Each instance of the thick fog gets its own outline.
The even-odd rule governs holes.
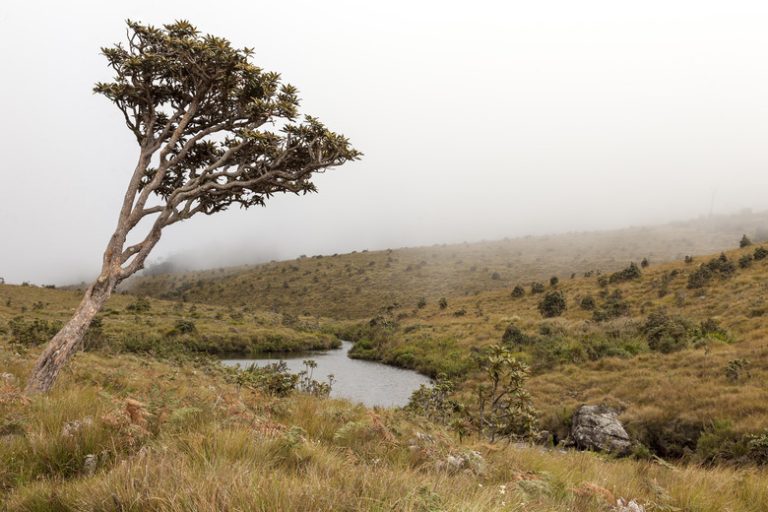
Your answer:
[[[203,30],[256,49],[254,62],[300,88],[304,110],[349,137],[365,157],[317,178],[319,195],[274,197],[265,208],[230,211],[169,227],[150,260],[157,262],[172,256],[199,267],[326,253],[648,224],[709,214],[768,207],[768,3],[761,1],[581,1],[367,2],[338,0],[267,2],[218,1],[48,2],[5,0],[0,5],[0,113],[0,275],[10,282],[60,283],[88,278],[98,272],[102,250],[115,225],[118,205],[137,156],[136,144],[112,103],[90,92],[94,82],[112,77],[98,48],[125,39],[125,17],[155,24],[186,18]]]

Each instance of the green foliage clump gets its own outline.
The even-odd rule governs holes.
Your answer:
[[[235,383],[246,388],[258,390],[274,396],[287,396],[296,389],[299,380],[299,376],[288,371],[287,364],[283,361],[262,366],[253,364],[237,372],[234,379]]]
[[[624,299],[622,291],[620,289],[616,289],[606,297],[600,308],[593,311],[593,319],[596,321],[601,322],[629,315],[630,308],[629,304]]]
[[[126,310],[136,313],[143,313],[147,312],[151,310],[151,304],[147,298],[143,297],[137,297],[135,301],[127,306]]]
[[[545,290],[545,285],[539,282],[533,282],[531,285],[531,294],[536,294],[543,293]]]
[[[735,273],[736,267],[733,262],[729,260],[725,254],[722,252],[718,258],[714,258],[704,264],[700,265],[698,269],[690,274],[687,285],[689,289],[701,288],[706,286],[716,275],[724,279],[730,277]]]
[[[533,342],[533,338],[527,335],[518,327],[514,323],[510,323],[506,328],[502,336],[502,343],[508,345],[525,345]]]
[[[516,285],[512,291],[511,293],[511,297],[516,298],[521,298],[525,296],[525,291],[523,287],[519,285]]]
[[[593,296],[589,295],[583,297],[579,302],[579,307],[583,310],[587,311],[591,311],[595,310],[596,306],[596,302]]]
[[[735,359],[728,362],[725,369],[725,375],[728,381],[732,383],[736,383],[751,376],[748,370],[749,362],[748,360],[742,358],[738,359]]]
[[[9,321],[9,326],[12,342],[25,346],[34,346],[42,344],[50,340],[60,330],[62,326],[61,322],[38,319],[27,320],[22,316],[17,316]]]
[[[470,423],[492,443],[500,439],[517,440],[532,438],[536,432],[537,414],[532,404],[532,400],[525,387],[529,372],[526,365],[512,356],[509,350],[502,346],[494,346],[488,356],[483,362],[485,373],[485,380],[476,388],[477,408],[471,412]]]
[[[689,323],[681,317],[670,315],[665,308],[660,308],[651,313],[647,318],[642,329],[647,339],[649,347],[652,350],[664,353],[669,353],[683,349],[688,345],[691,327]]]
[[[629,266],[622,270],[614,273],[610,275],[609,279],[609,283],[613,284],[617,283],[624,282],[640,278],[642,274],[640,268],[632,261]]]
[[[750,267],[753,261],[753,256],[749,254],[745,254],[747,255],[742,255],[739,259],[738,263],[739,267],[740,268],[744,269]]]
[[[172,335],[191,334],[197,332],[197,327],[194,321],[185,319],[178,319],[175,323],[173,328],[170,333]]]
[[[441,424],[446,425],[452,422],[464,409],[462,405],[451,397],[455,390],[455,384],[444,374],[440,374],[431,386],[422,384],[417,390],[413,392],[405,409]]]
[[[538,306],[539,312],[546,318],[551,318],[559,316],[566,310],[567,306],[566,300],[563,293],[559,291],[550,291],[543,297]]]
[[[753,257],[756,262],[757,261],[762,260],[768,258],[768,249],[765,248],[761,246],[762,247],[758,247],[754,250]]]
[[[739,243],[739,247],[742,248],[748,247],[752,245],[752,242],[749,237],[745,234],[744,234]]]

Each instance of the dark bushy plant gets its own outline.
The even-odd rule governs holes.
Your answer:
[[[532,338],[527,335],[518,327],[514,323],[510,323],[505,330],[502,336],[502,343],[508,345],[521,345],[528,344],[532,342]]]
[[[538,282],[533,282],[531,285],[531,294],[535,294],[542,293],[545,291],[545,287],[542,283]]]
[[[646,337],[650,349],[664,353],[668,353],[683,349],[687,346],[689,341],[690,325],[686,320],[681,317],[670,315],[665,308],[660,308],[651,313],[646,320],[642,329]]]
[[[546,318],[551,318],[559,316],[566,310],[567,306],[566,299],[562,292],[558,291],[550,291],[543,297],[538,306],[539,312]]]
[[[510,295],[514,298],[519,298],[524,297],[525,293],[525,291],[523,287],[519,285],[516,285],[512,291]]]
[[[613,284],[632,280],[640,278],[642,274],[639,267],[632,261],[628,267],[620,271],[614,273],[609,277],[609,282]]]
[[[591,295],[587,295],[581,299],[579,303],[579,307],[583,310],[588,311],[592,311],[596,308],[596,304],[595,299]]]
[[[729,260],[725,254],[722,252],[718,258],[714,258],[704,264],[700,265],[698,269],[689,275],[688,286],[689,289],[701,288],[706,286],[716,275],[724,279],[732,276],[736,272],[736,267],[733,262]]]

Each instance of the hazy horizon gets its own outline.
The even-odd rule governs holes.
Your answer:
[[[255,47],[254,62],[299,87],[303,109],[349,137],[365,157],[317,178],[319,194],[304,197],[277,196],[266,207],[196,218],[166,230],[150,261],[210,259],[211,266],[374,249],[651,225],[715,214],[768,209],[768,94],[768,5],[760,2],[647,2],[630,6],[607,1],[514,3],[390,2],[379,6],[342,1],[244,5],[234,2],[152,2],[142,0],[126,5],[93,2],[33,3],[12,0],[0,6],[0,36],[5,64],[0,100],[5,117],[0,134],[5,158],[0,166],[0,274],[7,282],[68,283],[94,276],[116,221],[118,205],[138,151],[115,106],[91,92],[92,84],[111,77],[99,48],[125,39],[125,18],[156,24],[187,18],[202,31],[229,38],[236,46]]]

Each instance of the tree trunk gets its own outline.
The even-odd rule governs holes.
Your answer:
[[[116,283],[114,279],[106,278],[102,276],[87,290],[84,297],[72,317],[67,323],[50,341],[38,359],[27,384],[26,392],[30,394],[47,392],[52,386],[60,370],[81,346],[84,335],[94,317],[102,308],[111,294]]]

